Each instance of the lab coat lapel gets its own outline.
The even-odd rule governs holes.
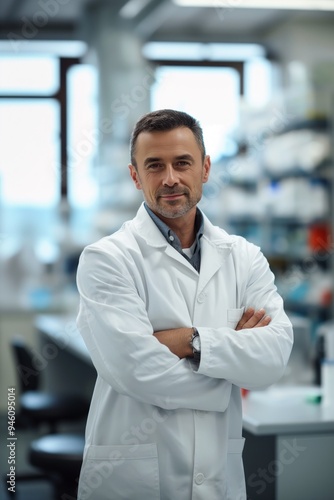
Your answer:
[[[130,222],[134,225],[135,233],[144,240],[149,245],[157,248],[162,247],[166,247],[168,244],[161,232],[151,218],[145,208],[143,202],[139,209],[135,218]]]
[[[173,259],[183,266],[187,267],[189,271],[198,275],[197,271],[193,267],[178,251],[169,244],[147,212],[143,203],[138,211],[136,216],[133,221],[137,235],[145,240],[146,244],[156,248],[160,248],[165,250],[165,253],[168,257]]]
[[[204,289],[211,279],[219,270],[228,256],[230,255],[233,243],[233,239],[219,228],[213,226],[209,220],[204,215],[204,226],[205,228],[203,237],[201,239],[201,265],[198,289],[198,294]]]
[[[192,272],[198,275],[198,273],[186,258],[179,253],[176,249],[169,244],[168,244],[165,250],[165,253],[171,258],[177,261],[181,264],[185,266]]]

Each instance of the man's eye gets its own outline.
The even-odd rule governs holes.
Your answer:
[[[162,165],[158,163],[156,163],[148,165],[148,169],[155,170],[161,168]]]
[[[185,166],[189,166],[190,164],[189,162],[184,160],[181,160],[177,162],[177,166],[183,167]]]

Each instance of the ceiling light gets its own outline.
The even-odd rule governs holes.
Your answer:
[[[87,50],[87,46],[85,42],[77,40],[23,40],[0,40],[0,52],[4,54],[9,53],[13,56],[13,51],[16,52],[15,55],[22,55],[22,53],[44,54],[53,55],[64,57],[81,57],[85,55]]]
[[[265,56],[265,49],[261,46],[256,44],[208,43],[180,42],[147,42],[143,48],[143,54],[147,59],[156,60],[180,60],[197,61],[201,60],[216,61],[243,61]]]
[[[334,11],[334,0],[173,0],[174,3],[180,6],[191,7],[210,7],[230,9],[276,9],[307,10]]]

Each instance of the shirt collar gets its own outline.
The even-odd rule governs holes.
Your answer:
[[[144,204],[145,208],[152,219],[167,241],[170,244],[177,250],[182,253],[182,248],[181,243],[178,237],[174,231],[166,224],[149,208],[145,202]],[[203,236],[204,228],[204,220],[201,212],[197,207],[196,211],[195,222],[195,228],[196,234],[195,239],[196,243],[195,247],[198,246],[200,238]]]

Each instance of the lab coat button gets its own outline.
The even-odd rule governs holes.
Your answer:
[[[206,297],[206,293],[204,292],[203,292],[199,294],[197,300],[199,303],[203,303],[204,302]]]
[[[197,485],[201,485],[205,480],[205,476],[201,473],[198,473],[195,478],[195,482]]]

